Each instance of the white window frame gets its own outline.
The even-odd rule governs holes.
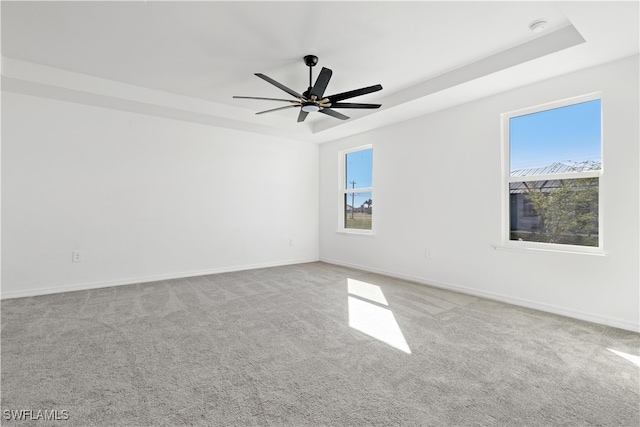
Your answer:
[[[501,246],[496,246],[497,249],[532,251],[542,251],[600,255],[604,255],[604,225],[603,204],[604,160],[603,139],[604,130],[603,114],[604,106],[603,97],[601,91],[574,97],[517,110],[501,114],[502,166],[501,194],[502,212],[501,228],[502,232]],[[510,177],[510,118],[540,112],[586,102],[594,100],[601,100],[601,131],[600,140],[601,170],[541,175],[534,175],[527,177],[518,176]],[[574,245],[510,240],[510,201],[509,183],[516,182],[573,179],[581,178],[598,178],[598,247]]]
[[[373,200],[373,163],[372,168],[371,187],[360,187],[353,189],[348,189],[345,184],[346,180],[346,156],[348,154],[369,149],[373,149],[373,144],[369,144],[344,150],[338,152],[338,228],[335,232],[339,233],[368,236],[373,236],[375,224],[374,216],[372,214],[372,230],[348,228],[345,227],[345,195],[362,192],[370,192]],[[372,151],[372,163],[374,154]]]

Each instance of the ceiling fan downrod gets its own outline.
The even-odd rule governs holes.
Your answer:
[[[307,91],[302,94],[307,98],[308,98],[309,94],[311,91],[313,86],[312,73],[312,69],[318,62],[318,57],[314,55],[307,55],[303,58],[305,63],[309,68],[309,85]]]

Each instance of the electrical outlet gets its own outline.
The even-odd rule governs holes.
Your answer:
[[[73,251],[72,252],[72,262],[82,262],[82,255],[81,251],[77,250]]]
[[[291,236],[289,239],[289,245],[292,246],[294,245],[294,240]]]
[[[425,248],[424,253],[425,259],[432,259],[432,253],[430,249],[429,248]]]

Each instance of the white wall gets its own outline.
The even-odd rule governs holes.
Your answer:
[[[248,133],[11,93],[2,93],[2,294],[4,298],[249,268],[318,260],[318,145],[262,136]],[[81,250],[84,261],[71,263],[72,250]]]
[[[549,80],[321,146],[320,153],[320,256],[322,260],[388,274],[633,330],[639,330],[639,205],[638,56]],[[604,175],[601,185],[604,208],[605,256],[558,253],[498,251],[492,247],[501,243],[501,156],[500,113],[603,90]],[[374,237],[336,234],[338,205],[337,161],[338,151],[365,144],[374,144]],[[432,260],[425,259],[424,248],[432,250]]]

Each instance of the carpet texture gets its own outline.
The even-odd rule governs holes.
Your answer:
[[[639,354],[640,339],[638,334],[324,263],[297,265],[2,301],[1,391],[2,425],[35,426],[516,426],[636,426],[640,424],[639,368],[631,359]],[[6,420],[8,410],[52,411],[68,411],[68,421]]]

